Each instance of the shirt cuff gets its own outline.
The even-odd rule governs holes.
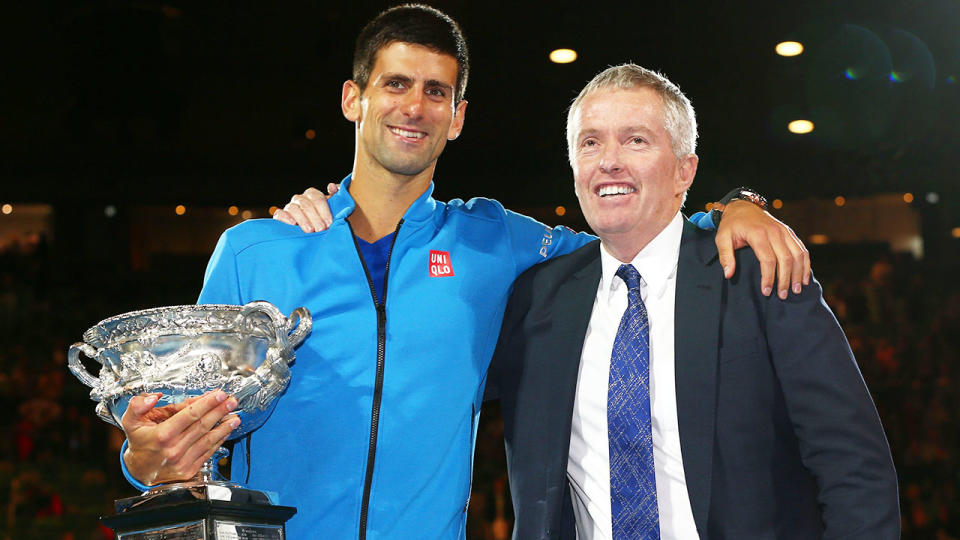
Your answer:
[[[127,481],[135,488],[141,491],[147,491],[151,489],[151,487],[140,482],[131,475],[124,461],[123,456],[128,447],[128,441],[125,439],[121,448],[120,455],[120,463],[122,472]]]
[[[703,230],[716,230],[713,219],[713,209],[708,212],[698,212],[692,215],[689,219],[693,223],[699,228]]]

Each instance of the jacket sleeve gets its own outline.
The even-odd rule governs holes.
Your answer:
[[[800,295],[791,295],[786,301],[764,297],[767,341],[778,379],[782,387],[788,414],[798,440],[802,461],[816,479],[824,526],[824,538],[896,539],[901,533],[896,472],[878,414],[842,329],[822,298],[821,286],[813,279]]]
[[[565,226],[558,226],[550,227],[530,217],[505,209],[505,222],[507,230],[507,237],[515,260],[515,275],[519,275],[534,265],[561,255],[569,253],[595,240],[595,236],[582,232],[578,233]]]

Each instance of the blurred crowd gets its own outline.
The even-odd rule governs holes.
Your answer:
[[[101,319],[132,309],[194,301],[203,267],[202,259],[181,269],[187,276],[172,276],[168,273],[135,275],[106,263],[92,268],[73,267],[51,254],[45,238],[37,236],[0,242],[0,399],[7,413],[0,421],[0,540],[87,540],[112,538],[109,530],[99,524],[98,517],[112,512],[112,500],[137,494],[119,474],[120,431],[96,418],[88,392],[66,369],[66,353],[70,343],[80,340],[83,331]],[[958,501],[960,426],[960,288],[947,279],[947,273],[908,257],[877,253],[867,258],[852,252],[833,252],[828,263],[821,264],[814,252],[814,266],[828,302],[843,326],[882,417],[900,478],[904,539],[960,539],[960,507]],[[502,423],[496,403],[487,404],[481,419],[468,524],[468,539],[499,540],[509,538],[512,518],[502,442]]]
[[[825,278],[825,296],[844,328],[883,421],[900,479],[901,507],[904,538],[960,538],[960,507],[957,503],[960,474],[960,432],[960,356],[960,289],[948,280],[945,273],[938,279],[939,269],[928,268],[908,257],[895,258],[883,257],[872,264],[865,275],[855,280]]]
[[[117,448],[111,428],[94,417],[86,388],[76,382],[66,369],[66,350],[72,336],[65,333],[69,316],[83,316],[57,307],[60,291],[48,277],[54,273],[47,244],[41,236],[7,239],[0,248],[0,399],[7,414],[0,417],[0,530],[0,538],[7,540],[33,539],[84,540],[112,538],[110,531],[98,525],[98,517],[110,509],[119,484],[116,459],[107,459],[111,448]]]

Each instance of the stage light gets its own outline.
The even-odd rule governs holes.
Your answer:
[[[784,41],[776,45],[775,50],[778,55],[786,57],[790,57],[799,55],[803,52],[804,48],[801,43],[794,41]]]
[[[13,208],[11,204],[4,204],[0,209],[4,215],[8,215],[12,213],[13,212]]]
[[[275,206],[271,206],[268,211],[270,216],[273,216],[279,209],[279,208]]]
[[[712,210],[713,208],[714,203],[713,202],[709,202],[705,204],[704,209],[708,212]]]
[[[107,205],[104,209],[104,214],[107,218],[111,218],[115,217],[117,213],[117,209],[116,206],[112,205]]]
[[[960,227],[956,227],[951,230],[951,233],[954,238],[960,238]]]
[[[783,206],[783,201],[779,199],[775,199],[772,201],[772,205],[774,209],[781,209]]]
[[[230,206],[228,209],[228,214],[231,216],[236,216],[239,212],[239,210],[237,206]]]
[[[305,138],[309,140],[314,140],[316,137],[316,131],[313,129],[307,129],[305,133]]]
[[[928,192],[925,197],[927,203],[932,204],[936,204],[939,202],[940,198],[939,194],[935,192]]]
[[[903,198],[904,202],[908,203],[912,203],[914,199],[914,197],[912,193],[906,192],[903,196]]]
[[[186,211],[186,207],[183,205],[178,205],[175,207],[175,211],[176,215],[184,215]]]
[[[827,235],[821,234],[814,234],[810,236],[810,243],[816,245],[823,245],[828,243],[829,239]]]
[[[555,208],[555,212],[557,216],[564,216],[566,212],[566,210],[564,206],[558,206]]]
[[[834,201],[836,205],[836,206],[841,207],[845,205],[846,201],[845,197],[841,196],[837,196]]]
[[[245,220],[250,219],[252,216],[252,212],[249,210],[244,210],[241,215],[241,217]]]
[[[577,59],[577,52],[571,49],[561,48],[552,51],[549,56],[550,60],[555,63],[562,64],[571,63]]]
[[[788,130],[793,133],[798,134],[806,134],[812,132],[814,128],[814,124],[808,120],[793,120],[788,125]]]

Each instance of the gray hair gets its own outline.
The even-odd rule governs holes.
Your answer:
[[[663,75],[631,63],[610,67],[595,76],[583,89],[570,106],[567,117],[566,129],[568,148],[568,156],[572,165],[575,147],[574,134],[571,130],[573,119],[587,96],[598,91],[609,89],[629,89],[647,87],[652,89],[661,97],[664,107],[664,126],[671,139],[671,147],[677,159],[696,152],[697,128],[695,113],[691,102],[680,90],[677,86]]]

